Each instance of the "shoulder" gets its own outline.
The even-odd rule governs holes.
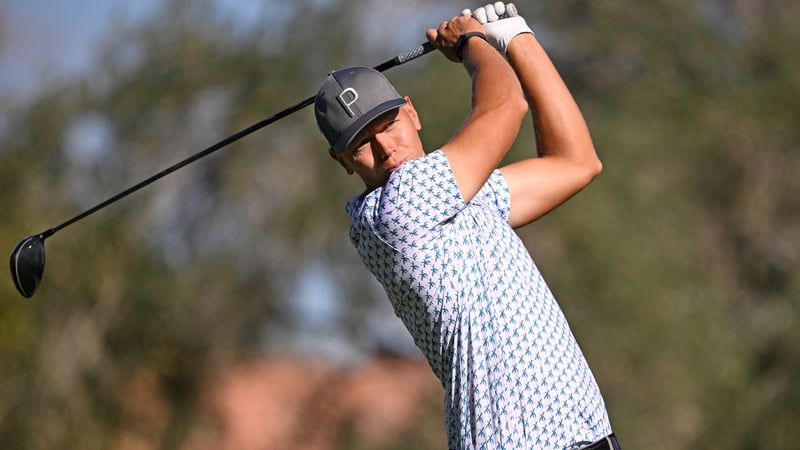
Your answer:
[[[407,162],[394,172],[386,184],[370,192],[362,194],[350,200],[345,206],[353,221],[351,228],[351,237],[358,238],[368,234],[376,235],[385,242],[397,248],[400,243],[411,242],[424,235],[460,212],[466,207],[452,174],[446,157],[441,151],[435,151],[423,157]]]

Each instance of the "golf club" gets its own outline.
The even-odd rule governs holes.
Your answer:
[[[34,294],[42,280],[45,262],[45,251],[44,240],[64,228],[123,198],[165,176],[236,141],[264,127],[306,107],[314,102],[316,96],[312,96],[240,131],[205,149],[200,151],[185,159],[138,183],[66,221],[41,233],[27,237],[17,244],[10,255],[10,268],[12,278],[17,289],[22,296],[29,298]],[[426,42],[408,50],[385,62],[374,67],[374,69],[382,72],[390,68],[403,64],[427,53],[435,49],[430,43]]]

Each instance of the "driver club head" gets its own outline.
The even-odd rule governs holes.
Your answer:
[[[31,297],[35,292],[42,279],[45,262],[45,256],[44,237],[41,235],[26,237],[16,245],[10,256],[10,263],[11,275],[15,285],[20,294],[27,298]]]

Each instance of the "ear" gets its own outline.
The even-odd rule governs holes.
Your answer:
[[[354,172],[346,163],[341,156],[331,149],[329,149],[329,153],[330,157],[336,161],[345,169],[348,174],[348,175],[352,175]]]
[[[422,128],[421,122],[419,118],[418,114],[409,96],[405,96],[405,101],[406,99],[407,104],[403,106],[405,110],[409,115],[415,125],[417,131],[420,131]]]

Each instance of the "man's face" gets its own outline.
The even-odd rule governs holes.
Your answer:
[[[383,114],[368,124],[350,143],[339,155],[331,152],[331,156],[335,159],[350,173],[357,173],[364,182],[369,191],[376,189],[387,182],[391,173],[405,162],[425,155],[419,135],[421,125],[417,114],[410,101],[406,96],[407,104],[396,109]]]

